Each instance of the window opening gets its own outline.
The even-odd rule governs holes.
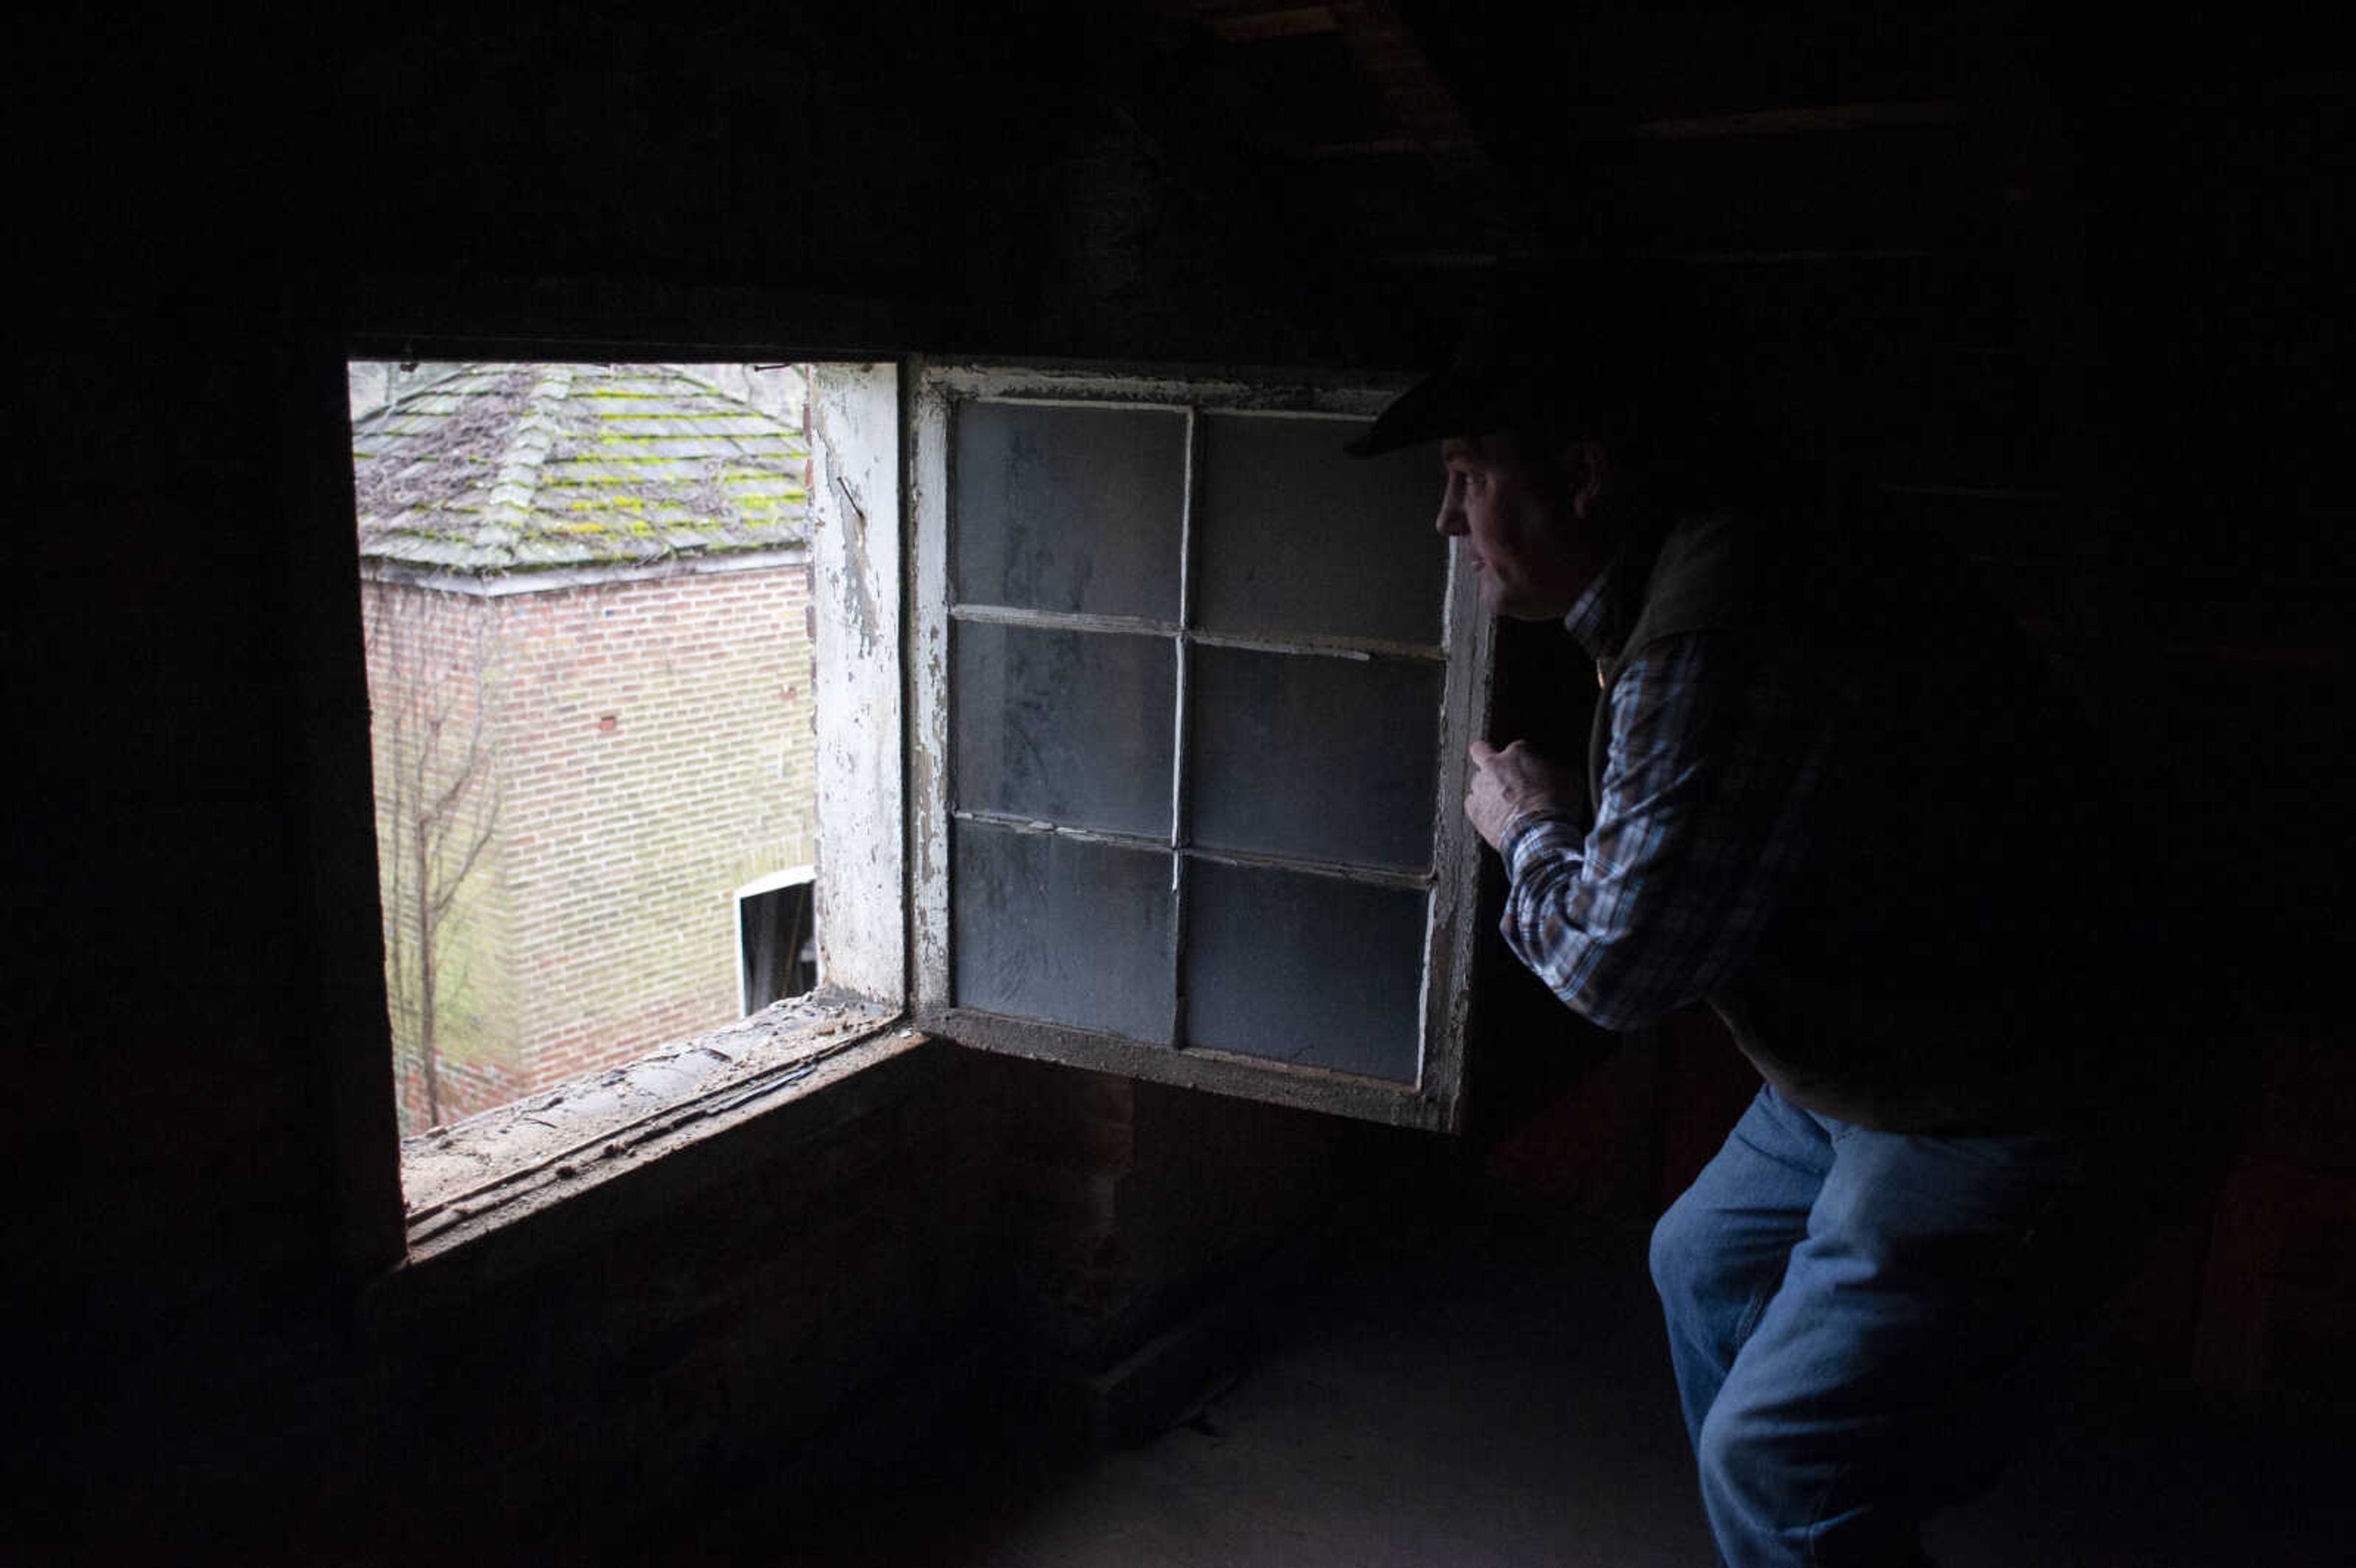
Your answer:
[[[775,1001],[800,997],[815,988],[817,982],[817,947],[811,880],[813,868],[803,865],[749,884],[736,891],[742,1010],[747,1016]]]
[[[638,1057],[815,985],[817,702],[809,535],[812,457],[806,367],[749,364],[416,363],[358,360],[349,365],[355,491],[389,1000],[402,1131],[411,1136]]]

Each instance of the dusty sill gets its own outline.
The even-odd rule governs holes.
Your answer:
[[[922,1041],[898,1010],[846,995],[819,993],[775,1004],[734,1024],[679,1041],[623,1065],[552,1087],[527,1098],[402,1141],[401,1155],[409,1256],[413,1263],[538,1211],[660,1154],[789,1100],[805,1097]]]

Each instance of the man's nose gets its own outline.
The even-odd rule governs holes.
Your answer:
[[[1445,495],[1435,520],[1435,530],[1441,535],[1454,538],[1469,532],[1462,507],[1451,487],[1451,491]]]

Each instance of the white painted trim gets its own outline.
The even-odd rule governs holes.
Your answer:
[[[1408,382],[1400,377],[1303,379],[1298,373],[1141,369],[1132,373],[1109,373],[1100,368],[936,362],[926,366],[926,382],[945,396],[959,399],[1126,406],[1198,407],[1209,411],[1371,419]]]
[[[905,787],[903,708],[902,431],[899,368],[887,363],[813,365],[809,393],[814,482],[810,508],[811,605],[817,630],[815,690],[821,741],[816,752],[817,867],[815,905],[820,984],[896,1008],[905,997]]]
[[[746,1005],[749,978],[744,963],[744,933],[743,906],[746,899],[787,887],[810,884],[815,879],[815,868],[808,864],[771,873],[737,887],[733,893],[733,912],[732,947],[741,1016],[749,1016],[759,1009]],[[816,921],[812,920],[814,939]],[[816,912],[813,895],[813,918]]]
[[[734,897],[739,903],[746,898],[788,886],[804,884],[815,880],[815,866],[802,865],[774,872],[744,884],[734,890]]]
[[[783,569],[804,565],[811,557],[806,543],[772,549],[684,554],[642,564],[616,564],[474,573],[380,558],[360,558],[359,574],[364,579],[476,597],[498,598],[593,585]]]
[[[909,652],[911,856],[914,989],[927,1005],[946,1008],[950,997],[948,880],[948,707],[949,569],[948,551],[948,498],[953,480],[949,423],[950,394],[925,366],[911,372],[910,454],[906,495],[911,539],[913,607]]]
[[[1481,603],[1476,575],[1465,568],[1462,550],[1450,549],[1442,636],[1452,654],[1444,676],[1433,860],[1434,878],[1421,1007],[1424,1029],[1422,1091],[1440,1114],[1435,1125],[1452,1132],[1461,1125],[1464,1038],[1469,1024],[1471,978],[1478,938],[1479,883],[1484,848],[1462,813],[1470,743],[1486,735],[1492,698],[1495,622]]]

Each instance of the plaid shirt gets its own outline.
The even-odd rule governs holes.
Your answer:
[[[1593,827],[1563,811],[1527,812],[1508,824],[1502,848],[1511,883],[1501,929],[1514,953],[1570,1008],[1608,1029],[1635,1029],[1724,985],[1747,961],[1809,842],[1809,810],[1828,741],[1820,709],[1804,702],[1792,673],[1738,651],[1718,634],[1699,633],[1658,638],[1626,663],[1612,691],[1609,750]],[[1604,586],[1600,580],[1571,608],[1565,627],[1590,655],[1597,654]]]

